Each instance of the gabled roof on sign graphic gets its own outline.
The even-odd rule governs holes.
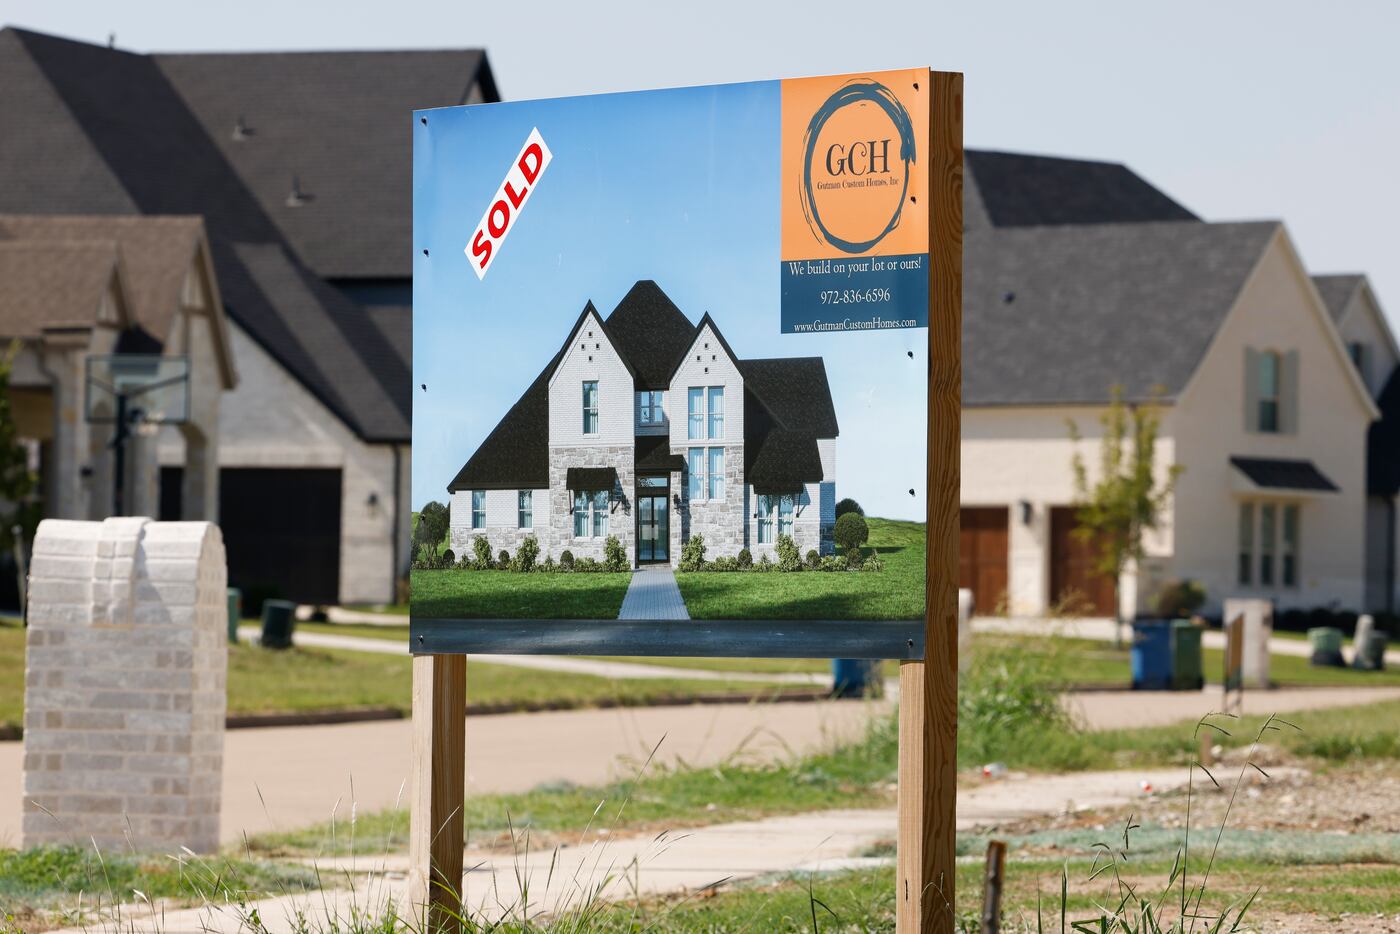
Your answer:
[[[696,328],[653,280],[639,280],[628,292],[609,316],[606,323],[615,347],[633,369],[638,389],[663,390],[668,387],[671,377],[696,335]]]

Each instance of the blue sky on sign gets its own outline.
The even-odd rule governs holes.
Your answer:
[[[872,514],[910,518],[923,516],[924,500],[907,492],[921,486],[924,458],[924,330],[800,335],[779,334],[778,91],[777,81],[427,111],[428,125],[415,124],[415,385],[414,428],[413,505],[444,498],[446,484],[563,343],[578,314],[590,299],[605,317],[638,279],[654,279],[693,322],[708,310],[740,357],[823,356],[841,428],[837,457],[838,496],[855,496]],[[479,282],[462,250],[530,131],[537,127],[553,156],[483,279]]]

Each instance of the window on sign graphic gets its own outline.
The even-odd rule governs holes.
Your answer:
[[[518,494],[518,528],[523,529],[529,529],[533,527],[532,504],[532,490],[520,490]]]
[[[708,387],[708,438],[714,440],[719,440],[723,438],[724,428],[724,414],[723,410],[724,394],[723,387]]]
[[[774,540],[773,532],[775,509],[772,496],[764,494],[757,497],[757,540],[759,544],[772,544]]]
[[[703,387],[691,387],[688,391],[688,438],[692,440],[698,440],[705,438],[705,430],[704,391]]]
[[[793,536],[794,496],[787,494],[778,497],[778,536],[786,535]]]
[[[723,500],[725,495],[724,484],[724,449],[719,447],[708,448],[708,498],[712,500]]]
[[[688,477],[688,491],[689,497],[692,501],[701,500],[705,497],[705,449],[698,447],[688,448],[687,455]]]
[[[583,430],[584,435],[596,435],[599,431],[599,404],[598,381],[584,381],[582,392]]]
[[[471,529],[483,529],[486,525],[486,491],[472,491],[471,522]]]

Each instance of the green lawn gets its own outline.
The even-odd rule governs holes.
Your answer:
[[[925,524],[868,517],[870,536],[865,553],[878,552],[887,565],[882,572],[801,572],[796,573],[712,572],[677,573],[677,579],[691,617],[699,619],[914,619],[924,616],[926,569]]]
[[[538,573],[524,574],[507,571],[444,570],[436,571],[413,570],[411,574],[413,616],[420,618],[603,619],[616,619],[631,578],[631,573]]]

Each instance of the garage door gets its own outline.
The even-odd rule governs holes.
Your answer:
[[[228,468],[220,470],[220,522],[228,556],[230,586],[240,587],[253,603],[268,596],[315,604],[338,603],[339,581],[342,477],[340,469],[290,469]]]
[[[962,507],[960,518],[960,552],[959,587],[973,591],[977,613],[983,615],[1004,612],[1008,578],[1008,509],[1004,507]]]
[[[1053,507],[1051,512],[1051,599],[1053,604],[1075,614],[1108,617],[1115,616],[1115,583],[1107,576],[1097,573],[1095,566],[1099,552],[1096,543],[1073,534],[1078,525],[1075,507]]]

